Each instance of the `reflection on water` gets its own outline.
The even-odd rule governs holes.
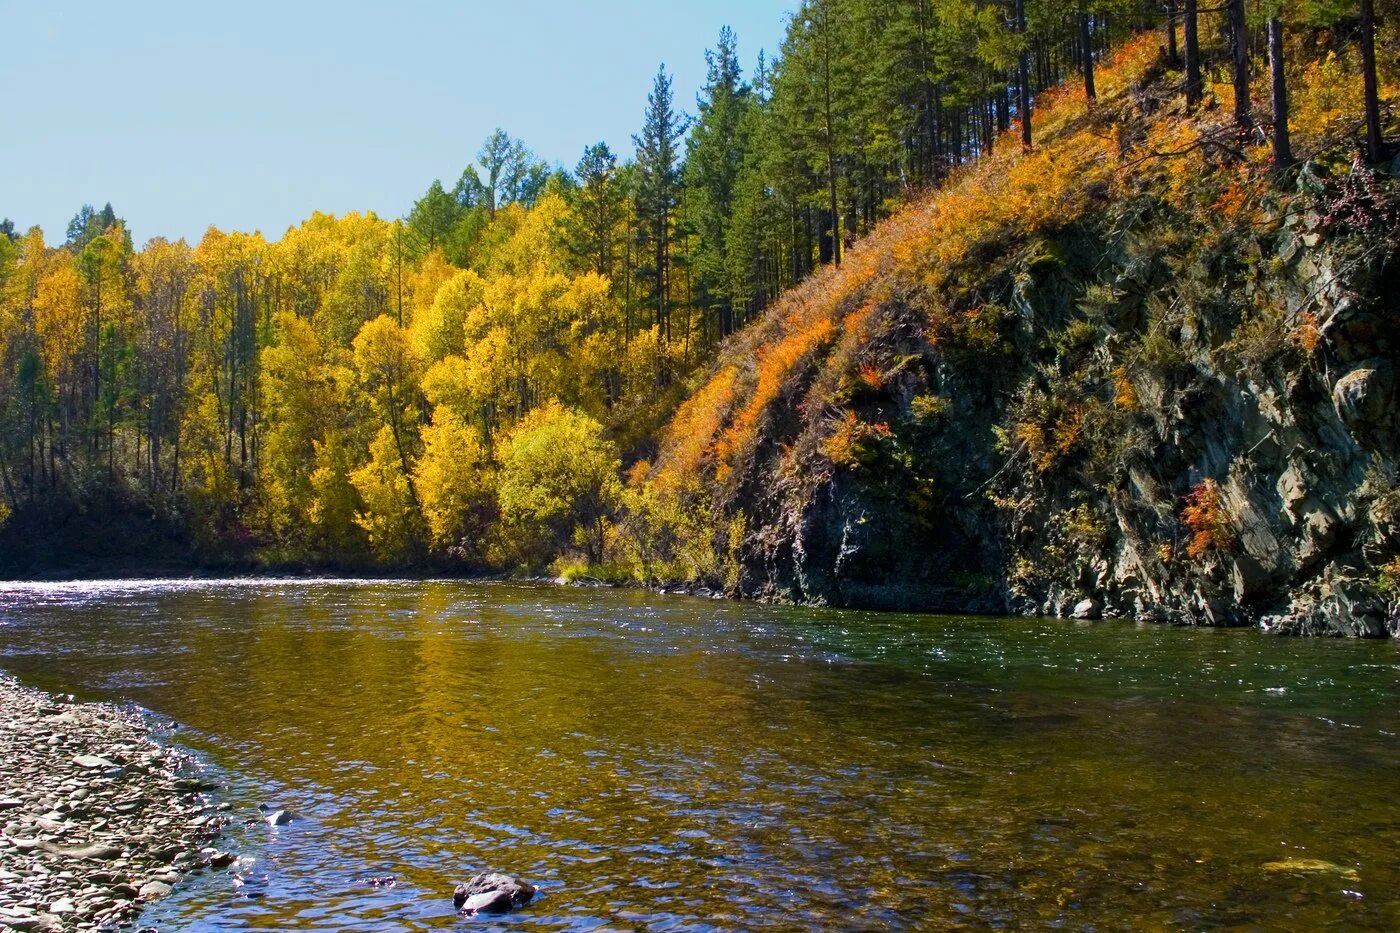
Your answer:
[[[1400,928],[1400,812],[1392,789],[1400,767],[1400,659],[1393,644],[1280,640],[1249,632],[1183,631],[1121,624],[899,616],[787,609],[616,592],[455,583],[203,582],[0,585],[0,666],[35,684],[95,698],[132,700],[185,724],[184,738],[230,778],[240,811],[268,801],[305,817],[288,828],[239,830],[239,850],[260,860],[251,884],[236,891],[227,875],[204,877],[147,916],[174,929],[425,930],[474,924],[452,916],[451,886],[478,868],[507,869],[541,885],[542,897],[508,924],[542,929],[855,928],[970,926]],[[1334,863],[1336,871],[1265,870],[1289,859]],[[372,887],[364,879],[388,875],[396,887]]]

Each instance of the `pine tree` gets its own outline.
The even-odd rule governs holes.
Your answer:
[[[1377,163],[1384,158],[1384,144],[1381,127],[1375,44],[1376,22],[1373,0],[1360,0],[1361,35],[1360,39],[1363,69],[1364,101],[1368,162]]]
[[[1283,23],[1279,15],[1273,15],[1268,19],[1267,28],[1271,81],[1273,162],[1276,170],[1283,171],[1293,165],[1293,160],[1288,122],[1289,116],[1288,93],[1284,55]]]
[[[462,217],[463,211],[458,199],[445,190],[440,181],[435,180],[423,197],[415,203],[408,217],[408,226],[412,239],[420,254],[444,247],[450,232]]]
[[[569,191],[567,197],[570,209],[563,224],[564,243],[579,268],[590,270],[613,281],[614,286],[621,285],[617,280],[618,250],[623,222],[625,191],[619,179],[618,159],[604,141],[586,147],[575,170],[575,185]]]
[[[1185,54],[1185,94],[1188,107],[1194,107],[1200,104],[1203,97],[1203,81],[1200,54],[1198,0],[1184,0],[1183,26]]]
[[[637,176],[636,208],[644,241],[649,253],[652,302],[655,310],[655,323],[663,340],[671,338],[671,280],[671,241],[674,213],[679,203],[680,185],[677,144],[685,131],[684,119],[674,108],[671,78],[663,65],[659,70],[650,93],[642,132],[633,138],[637,149]]]
[[[1253,127],[1250,94],[1250,68],[1246,14],[1244,0],[1226,0],[1226,18],[1231,47],[1233,86],[1233,115],[1238,132],[1244,137]]]
[[[746,151],[740,136],[751,97],[750,88],[742,82],[734,32],[725,26],[715,50],[707,52],[708,78],[697,102],[698,116],[689,136],[685,166],[685,180],[693,224],[699,239],[694,258],[702,302],[714,312],[720,336],[731,333],[734,325],[733,300],[726,274],[729,251],[728,236],[734,213],[736,185]]]

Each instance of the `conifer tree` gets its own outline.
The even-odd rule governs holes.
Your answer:
[[[740,136],[752,92],[742,81],[734,33],[726,26],[721,32],[716,50],[707,52],[708,80],[698,98],[698,116],[688,138],[684,180],[688,191],[692,223],[699,238],[694,258],[702,300],[715,311],[720,336],[733,331],[733,301],[725,272],[729,253],[729,233],[734,214],[737,181],[746,151]]]
[[[623,221],[625,192],[619,177],[618,159],[605,142],[598,142],[585,148],[575,170],[575,184],[566,195],[570,209],[564,220],[564,241],[578,268],[590,270],[613,281],[615,287],[620,284],[617,280],[618,251]]]
[[[671,78],[663,65],[658,71],[650,94],[642,131],[633,139],[637,149],[637,168],[636,209],[650,264],[649,272],[652,302],[655,312],[655,323],[664,339],[671,338],[671,239],[675,212],[679,202],[680,182],[678,142],[684,133],[685,125],[683,118],[674,108]]]

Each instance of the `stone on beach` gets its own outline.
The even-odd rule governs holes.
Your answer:
[[[226,818],[196,791],[211,785],[188,770],[192,762],[186,753],[158,745],[139,712],[105,704],[69,704],[0,676],[0,930],[90,930],[128,927],[142,904],[170,894],[181,873],[215,861],[207,844],[220,832]]]
[[[84,769],[115,769],[119,767],[116,763],[96,755],[81,755],[75,757],[73,760],[75,764]]]

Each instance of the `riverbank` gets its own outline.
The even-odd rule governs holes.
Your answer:
[[[189,755],[159,743],[140,713],[108,704],[78,703],[23,686],[0,674],[0,931],[85,930],[132,920],[146,903],[169,895],[182,876],[210,865],[228,865],[233,857],[209,847],[222,828],[225,817],[202,793],[208,786],[192,773]]]
[[[792,600],[777,594],[739,596],[704,584],[669,581],[646,583],[633,579],[619,578],[599,568],[573,564],[557,574],[513,574],[466,568],[417,567],[383,568],[281,564],[210,566],[191,562],[107,563],[16,574],[0,565],[0,586],[98,581],[220,581],[232,579],[305,581],[330,579],[372,582],[398,580],[525,584],[587,589],[598,588],[639,590],[665,596],[739,600],[768,605],[812,606],[909,614],[998,617],[1010,614],[1006,606],[986,597],[963,596],[951,589],[889,587],[865,591],[862,598],[838,606]],[[1126,616],[1089,599],[1048,617],[1089,621],[1130,619],[1179,628],[1247,628],[1271,635],[1289,637],[1357,637],[1365,639],[1400,638],[1400,602],[1392,602],[1381,615],[1366,616],[1364,625],[1341,624],[1353,614],[1342,594],[1332,594],[1322,607],[1310,604],[1263,613],[1217,616],[1202,612],[1148,610],[1142,617]]]

